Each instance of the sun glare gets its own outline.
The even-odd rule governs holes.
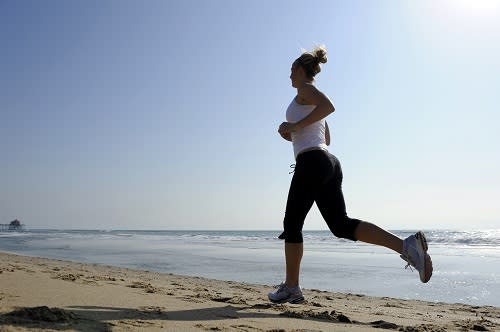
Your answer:
[[[500,0],[453,0],[449,2],[450,6],[453,6],[460,10],[466,11],[471,14],[491,14],[499,11],[500,7]]]
[[[433,2],[436,10],[434,14],[438,15],[438,19],[443,23],[450,22],[458,28],[461,24],[461,28],[468,31],[488,31],[488,33],[492,33],[498,29],[500,20],[500,0],[442,0]]]

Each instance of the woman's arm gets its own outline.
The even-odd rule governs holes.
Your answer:
[[[316,105],[316,108],[303,119],[295,123],[284,122],[280,125],[279,130],[279,134],[290,133],[305,127],[324,118],[335,111],[335,109],[329,98],[320,91],[312,84],[305,84],[304,86],[298,89],[298,95],[301,99],[306,100],[307,104]]]
[[[325,137],[326,145],[329,146],[331,141],[330,140],[330,133],[328,125],[328,124],[325,120]]]

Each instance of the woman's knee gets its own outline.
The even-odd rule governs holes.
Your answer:
[[[340,238],[348,239],[353,241],[357,241],[355,234],[357,228],[361,221],[356,219],[353,219],[346,217],[336,221],[338,222],[328,224],[329,228],[335,237]]]
[[[281,239],[285,240],[285,243],[303,243],[303,238],[302,231],[298,230],[285,230],[279,237],[279,239]]]

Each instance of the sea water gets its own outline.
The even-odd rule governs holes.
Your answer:
[[[404,268],[406,264],[397,254],[386,248],[334,238],[329,231],[304,231],[304,255],[301,271],[301,286],[305,288],[407,299],[417,299],[436,302],[459,303],[500,306],[500,230],[455,231],[445,230],[425,231],[434,267],[432,279],[426,285],[420,282],[417,271]],[[8,232],[0,233],[0,250],[25,255],[110,265],[145,270],[269,285],[278,284],[284,279],[283,242],[277,239],[278,231],[151,231],[129,230],[29,230],[21,233]],[[402,238],[412,235],[415,231],[391,231]]]

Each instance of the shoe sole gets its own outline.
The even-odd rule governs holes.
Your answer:
[[[276,301],[274,300],[269,299],[272,303],[279,304],[287,303],[287,302],[291,304],[300,304],[304,302],[305,301],[304,297],[298,297],[300,298],[290,299],[285,299]]]
[[[423,251],[424,251],[424,267],[423,271],[419,271],[420,279],[423,283],[427,283],[430,279],[432,275],[433,269],[432,261],[429,255],[427,254],[428,246],[426,238],[423,232],[420,231],[415,234],[415,238],[417,239],[418,243]]]
[[[299,297],[299,298],[288,301],[289,303],[294,304],[299,304],[303,303],[305,299],[303,298],[305,297]]]

